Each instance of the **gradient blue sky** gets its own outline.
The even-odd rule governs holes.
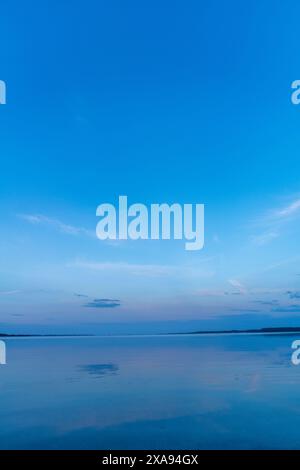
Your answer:
[[[227,1],[151,1],[55,1],[49,2],[12,0],[1,4],[0,27],[0,78],[7,82],[7,105],[0,107],[1,164],[0,181],[0,327],[10,331],[63,331],[104,332],[188,330],[192,327],[219,328],[300,324],[300,183],[300,108],[291,104],[291,82],[300,78],[299,33],[300,6],[296,2],[267,0],[253,2]],[[127,194],[131,203],[204,203],[206,207],[205,248],[199,252],[186,252],[182,242],[157,241],[106,243],[95,239],[96,205],[105,202],[116,203],[120,194]]]

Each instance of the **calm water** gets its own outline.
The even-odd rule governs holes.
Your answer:
[[[69,449],[167,449],[272,448],[300,448],[300,368],[291,364],[291,344],[296,336],[206,336],[90,338],[6,339],[8,364],[0,367],[0,448]]]

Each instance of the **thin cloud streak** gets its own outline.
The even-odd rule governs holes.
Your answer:
[[[300,212],[300,198],[298,199],[297,199],[288,205],[279,210],[274,211],[274,218],[283,219],[284,219],[296,214],[296,213]]]
[[[277,208],[273,208],[263,215],[262,215],[255,221],[255,225],[264,225],[269,226],[273,224],[280,225],[289,221],[293,217],[300,215],[300,198],[298,197],[287,205]]]
[[[210,270],[205,271],[198,268],[187,266],[184,267],[180,266],[143,264],[134,264],[119,262],[99,262],[77,260],[68,264],[67,267],[87,269],[89,270],[117,272],[126,273],[137,276],[144,276],[155,277],[176,275],[182,276],[183,272],[186,275],[198,276],[202,278],[209,278],[214,276],[214,271]]]
[[[82,235],[87,236],[92,238],[96,238],[95,232],[82,227],[74,226],[63,222],[57,219],[48,217],[43,215],[27,214],[19,214],[18,217],[23,220],[33,225],[43,225],[52,227],[58,231],[62,233],[75,236]]]
[[[277,231],[272,231],[268,232],[265,232],[259,235],[253,235],[251,239],[253,243],[257,246],[263,246],[269,243],[280,236],[279,232]]]
[[[229,279],[228,281],[230,285],[231,285],[238,290],[238,292],[242,294],[246,294],[247,293],[247,289],[245,287],[239,280],[235,279]]]
[[[0,291],[0,295],[3,296],[1,295],[6,296],[13,295],[17,294],[21,292],[20,290],[13,290],[9,291]]]
[[[288,204],[279,208],[272,209],[260,217],[254,222],[254,226],[259,227],[264,227],[265,231],[256,235],[252,235],[251,239],[252,243],[258,246],[262,246],[267,244],[280,237],[281,233],[281,229],[288,223],[295,219],[296,217],[300,216],[300,198],[298,197]]]

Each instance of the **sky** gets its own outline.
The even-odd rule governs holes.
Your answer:
[[[296,325],[300,325],[300,202],[299,153],[300,107],[291,104],[291,83],[300,78],[299,24],[300,5],[290,1],[263,0],[259,2],[221,1],[114,1],[30,1],[12,0],[1,4],[0,27],[0,77],[7,85],[7,104],[0,107],[0,329],[11,332],[144,333],[193,330]],[[205,204],[205,245],[202,251],[185,251],[183,241],[152,240],[101,241],[96,238],[96,207],[103,203],[117,204],[119,195],[127,195],[129,203]]]

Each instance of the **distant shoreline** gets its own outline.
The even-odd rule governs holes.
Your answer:
[[[23,338],[34,337],[32,338],[51,337],[92,337],[95,335],[89,334],[10,334],[0,333],[0,338],[19,338],[19,337]]]
[[[252,329],[248,329],[242,330],[244,329],[222,330],[207,330],[182,333],[174,333],[177,335],[208,335],[212,334],[216,335],[218,334],[222,335],[227,334],[265,334],[288,333],[300,333],[300,327],[272,327],[274,328],[269,327],[269,328]],[[172,335],[173,333],[169,333]]]
[[[279,334],[300,333],[300,326],[298,327],[271,327],[256,329],[243,329],[221,330],[205,330],[186,332],[165,333],[151,334],[134,334],[116,335],[112,335],[78,334],[14,334],[0,333],[0,338],[46,338],[81,337],[107,337],[124,336],[128,337],[133,336],[137,336],[141,337],[146,336],[167,336],[190,335],[219,335],[242,334]]]

